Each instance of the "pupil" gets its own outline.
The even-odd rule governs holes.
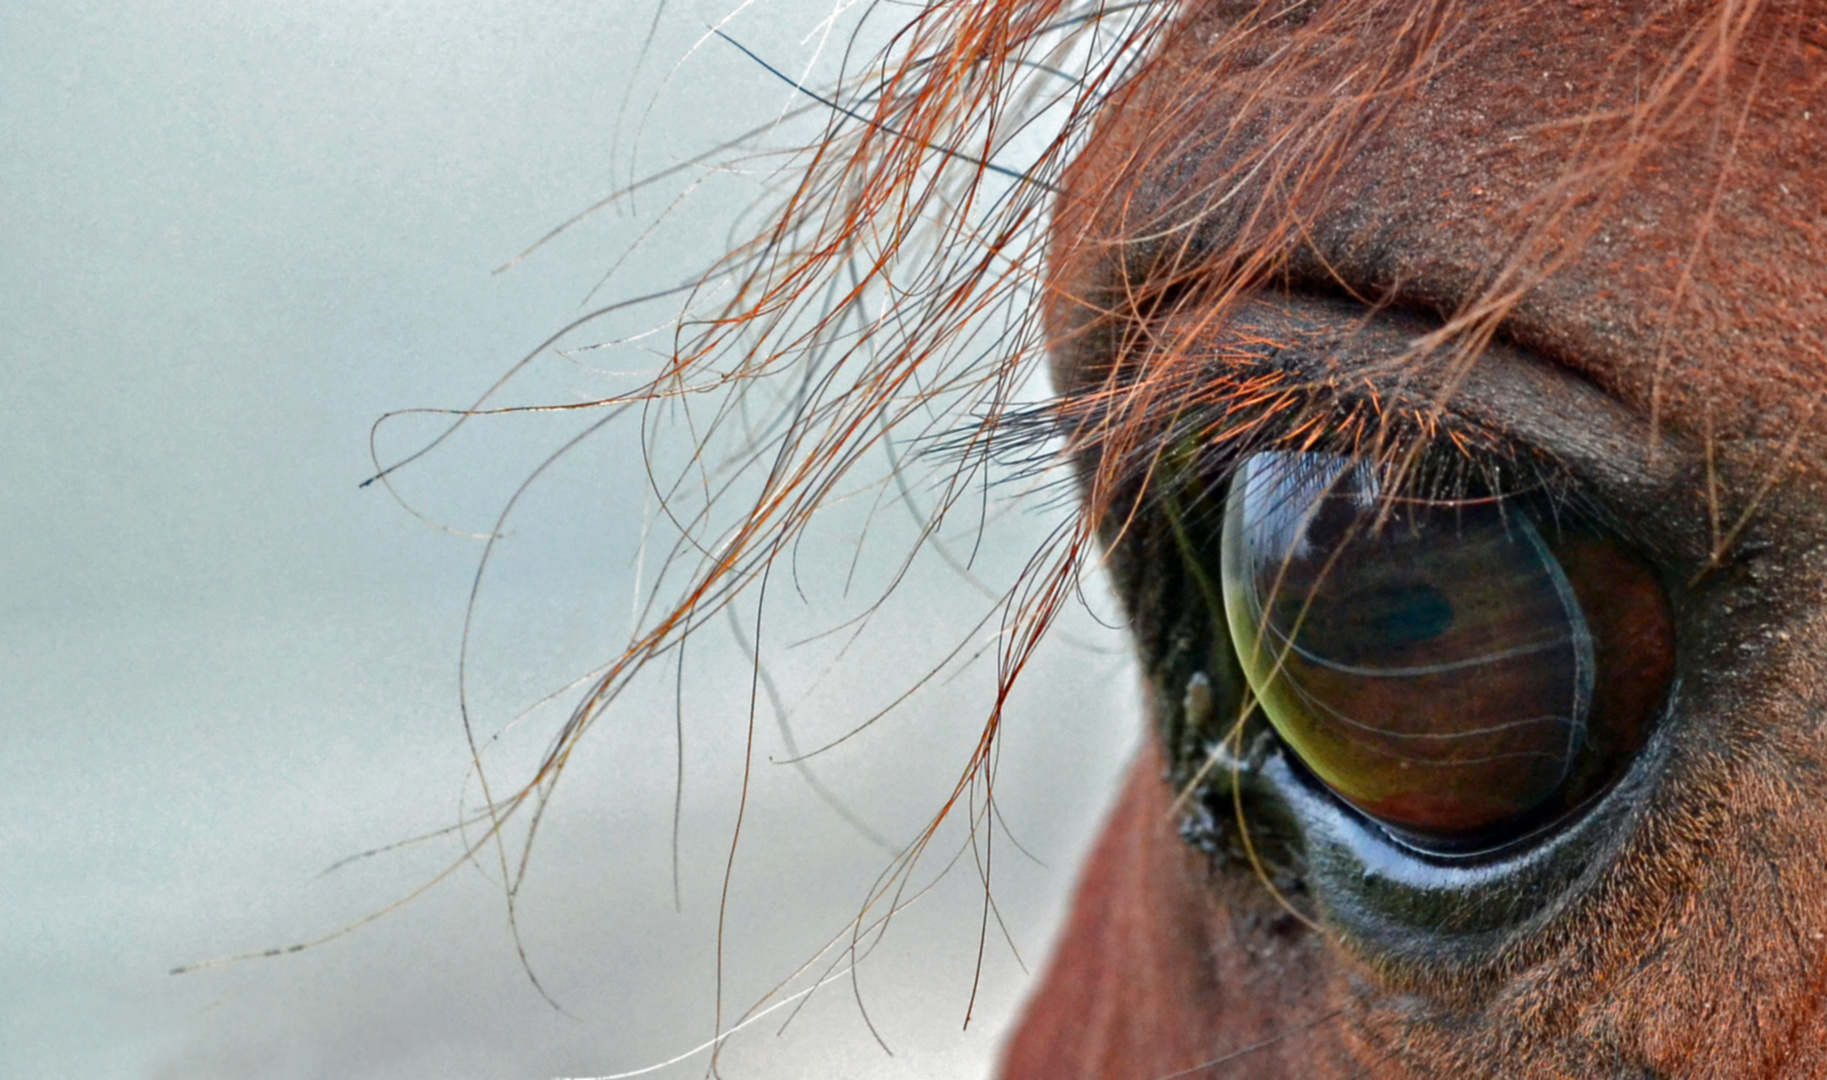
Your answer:
[[[1550,805],[1575,772],[1587,743],[1596,667],[1593,635],[1565,570],[1524,510],[1494,499],[1471,503],[1386,498],[1372,467],[1337,455],[1271,452],[1249,458],[1234,481],[1225,513],[1221,579],[1231,639],[1261,709],[1289,747],[1342,799],[1409,841],[1445,848],[1479,843]]]
[[[1453,611],[1450,603],[1439,590],[1430,585],[1390,585],[1365,598],[1363,615],[1368,635],[1397,645],[1423,642],[1440,637],[1453,623]]]

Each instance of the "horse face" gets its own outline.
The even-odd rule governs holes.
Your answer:
[[[1071,440],[1134,626],[1157,730],[1088,865],[1066,934],[1004,1062],[1009,1078],[1215,1076],[1827,1076],[1827,702],[1827,424],[1815,413],[1827,376],[1827,16],[1818,5],[1335,3],[1252,11],[1219,1],[1196,5],[1105,113],[1059,196],[1051,268],[1055,379],[1066,399],[1083,403]],[[1668,631],[1629,639],[1620,654],[1667,653],[1653,718],[1577,800],[1466,850],[1429,849],[1347,802],[1255,712],[1197,553],[1221,541],[1224,489],[1251,455],[1277,448],[1396,463],[1447,458],[1500,474],[1518,459],[1550,463],[1558,507],[1599,527],[1655,580]],[[1162,490],[1185,453],[1204,454],[1187,489],[1217,510],[1180,517]],[[1597,694],[1624,669],[1600,662]]]

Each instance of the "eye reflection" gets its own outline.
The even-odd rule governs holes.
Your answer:
[[[1443,500],[1386,497],[1373,466],[1336,455],[1270,451],[1246,460],[1231,486],[1222,536],[1222,588],[1232,642],[1260,707],[1286,744],[1339,797],[1410,843],[1446,851],[1497,841],[1576,803],[1610,780],[1640,745],[1672,671],[1672,631],[1664,596],[1648,568],[1607,542],[1586,535],[1549,537],[1521,504],[1492,497]]]

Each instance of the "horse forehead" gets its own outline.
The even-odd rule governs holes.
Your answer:
[[[1644,83],[1659,75],[1692,26],[1645,27],[1644,18],[1593,18],[1589,5],[1534,5],[1511,24],[1488,18],[1391,102],[1373,134],[1354,148],[1289,253],[1297,276],[1452,314],[1490,283],[1494,271],[1536,242],[1546,264],[1506,317],[1505,332],[1529,348],[1582,371],[1629,404],[1648,410],[1653,398],[1668,421],[1753,436],[1775,416],[1774,433],[1827,390],[1827,55],[1827,31],[1773,10],[1746,34],[1732,62],[1642,154],[1632,145],[1632,125],[1642,126]],[[1146,128],[1162,115],[1181,117],[1167,137],[1117,139],[1130,180],[1109,203],[1180,208],[1188,187],[1228,193],[1229,142],[1196,133],[1224,131],[1238,107],[1236,84],[1197,86],[1218,69],[1213,19],[1194,17],[1117,126]],[[1254,88],[1293,100],[1328,91],[1335,67]],[[1557,199],[1618,159],[1630,161],[1611,184],[1563,205]],[[1342,46],[1373,57],[1379,43],[1367,39]],[[1220,230],[1237,218],[1217,213]],[[1567,249],[1552,250],[1557,228]],[[1691,20],[1712,17],[1695,4]]]

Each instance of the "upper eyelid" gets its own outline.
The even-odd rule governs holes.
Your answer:
[[[1098,427],[1095,405],[1074,416],[1071,395],[1062,404],[1068,440],[1101,459],[1101,470],[1119,488],[1140,491],[1194,431],[1210,430],[1196,465],[1206,488],[1219,490],[1238,460],[1257,449],[1290,448],[1289,436],[1320,439],[1312,449],[1349,450],[1351,440],[1325,428],[1342,424],[1353,410],[1427,419],[1432,455],[1459,441],[1475,466],[1520,467],[1584,505],[1582,514],[1680,562],[1688,556],[1678,522],[1663,522],[1691,501],[1694,451],[1633,413],[1580,374],[1501,341],[1487,346],[1469,367],[1451,368],[1455,358],[1444,352],[1416,356],[1413,343],[1435,327],[1409,313],[1368,309],[1356,301],[1303,293],[1266,293],[1238,302],[1215,333],[1203,333],[1204,324],[1172,346],[1183,362],[1209,350],[1209,371],[1183,388],[1185,400],[1161,402],[1176,422],[1146,437],[1112,443]],[[1281,391],[1311,403],[1304,413],[1262,405],[1262,416],[1227,408],[1224,383],[1279,375]],[[1171,336],[1176,316],[1168,314],[1165,329]],[[1108,386],[1085,398],[1101,400]],[[1109,460],[1113,444],[1123,460]]]
[[[1369,311],[1355,302],[1300,294],[1284,294],[1245,302],[1226,324],[1257,340],[1281,339],[1289,343],[1263,352],[1262,367],[1290,375],[1289,386],[1333,397],[1338,411],[1361,403],[1392,414],[1429,418],[1447,438],[1457,434],[1548,459],[1576,478],[1618,495],[1669,491],[1691,467],[1691,450],[1666,432],[1660,432],[1580,375],[1501,341],[1486,346],[1468,367],[1446,351],[1414,356],[1413,341],[1432,328],[1413,316],[1387,311]]]

